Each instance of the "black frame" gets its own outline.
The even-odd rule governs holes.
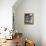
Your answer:
[[[34,17],[33,13],[25,13],[24,16],[24,23],[27,24],[34,24]]]

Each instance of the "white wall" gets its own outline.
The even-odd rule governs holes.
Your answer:
[[[41,1],[39,0],[23,0],[23,2],[21,2],[21,3],[15,10],[15,6],[14,8],[15,12],[14,11],[15,19],[15,28],[19,31],[17,32],[22,32],[23,33],[25,38],[28,37],[26,38],[31,39],[35,41],[36,45],[37,46],[41,46],[41,33],[40,35],[41,29],[41,20],[40,22],[41,18],[40,19],[41,15]],[[24,13],[34,13],[34,24],[33,25],[29,24],[30,25],[26,24],[28,25],[24,24]]]
[[[41,3],[41,34],[42,42],[42,46],[46,46],[46,0],[42,0]]]
[[[10,29],[12,28],[12,7],[16,1],[17,0],[0,0],[0,27],[6,27]]]

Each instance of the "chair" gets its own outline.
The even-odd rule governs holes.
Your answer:
[[[22,46],[22,33],[15,33],[14,39],[15,37],[16,46]]]
[[[26,40],[25,42],[25,46],[35,46],[35,43],[31,40]]]

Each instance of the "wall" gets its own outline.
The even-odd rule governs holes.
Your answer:
[[[0,0],[0,27],[6,27],[10,29],[12,28],[12,8],[13,4],[17,1],[15,0]]]
[[[46,46],[46,0],[42,0],[41,3],[41,34],[42,42],[42,46]]]
[[[14,10],[15,22],[15,29],[19,30],[18,31],[18,32],[22,32],[23,33],[23,37],[26,38],[30,39],[35,41],[36,45],[37,46],[41,46],[41,33],[40,35],[41,29],[41,17],[40,19],[41,15],[41,1],[39,0],[23,0],[20,4],[20,6],[19,4],[15,10],[15,8],[14,6]],[[34,13],[34,24],[33,25],[29,24],[30,25],[26,24],[28,25],[24,24],[24,13]],[[13,5],[15,6],[17,5]]]

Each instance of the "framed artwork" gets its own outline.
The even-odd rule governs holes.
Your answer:
[[[32,13],[25,13],[24,16],[24,23],[27,24],[34,24],[34,14]]]

